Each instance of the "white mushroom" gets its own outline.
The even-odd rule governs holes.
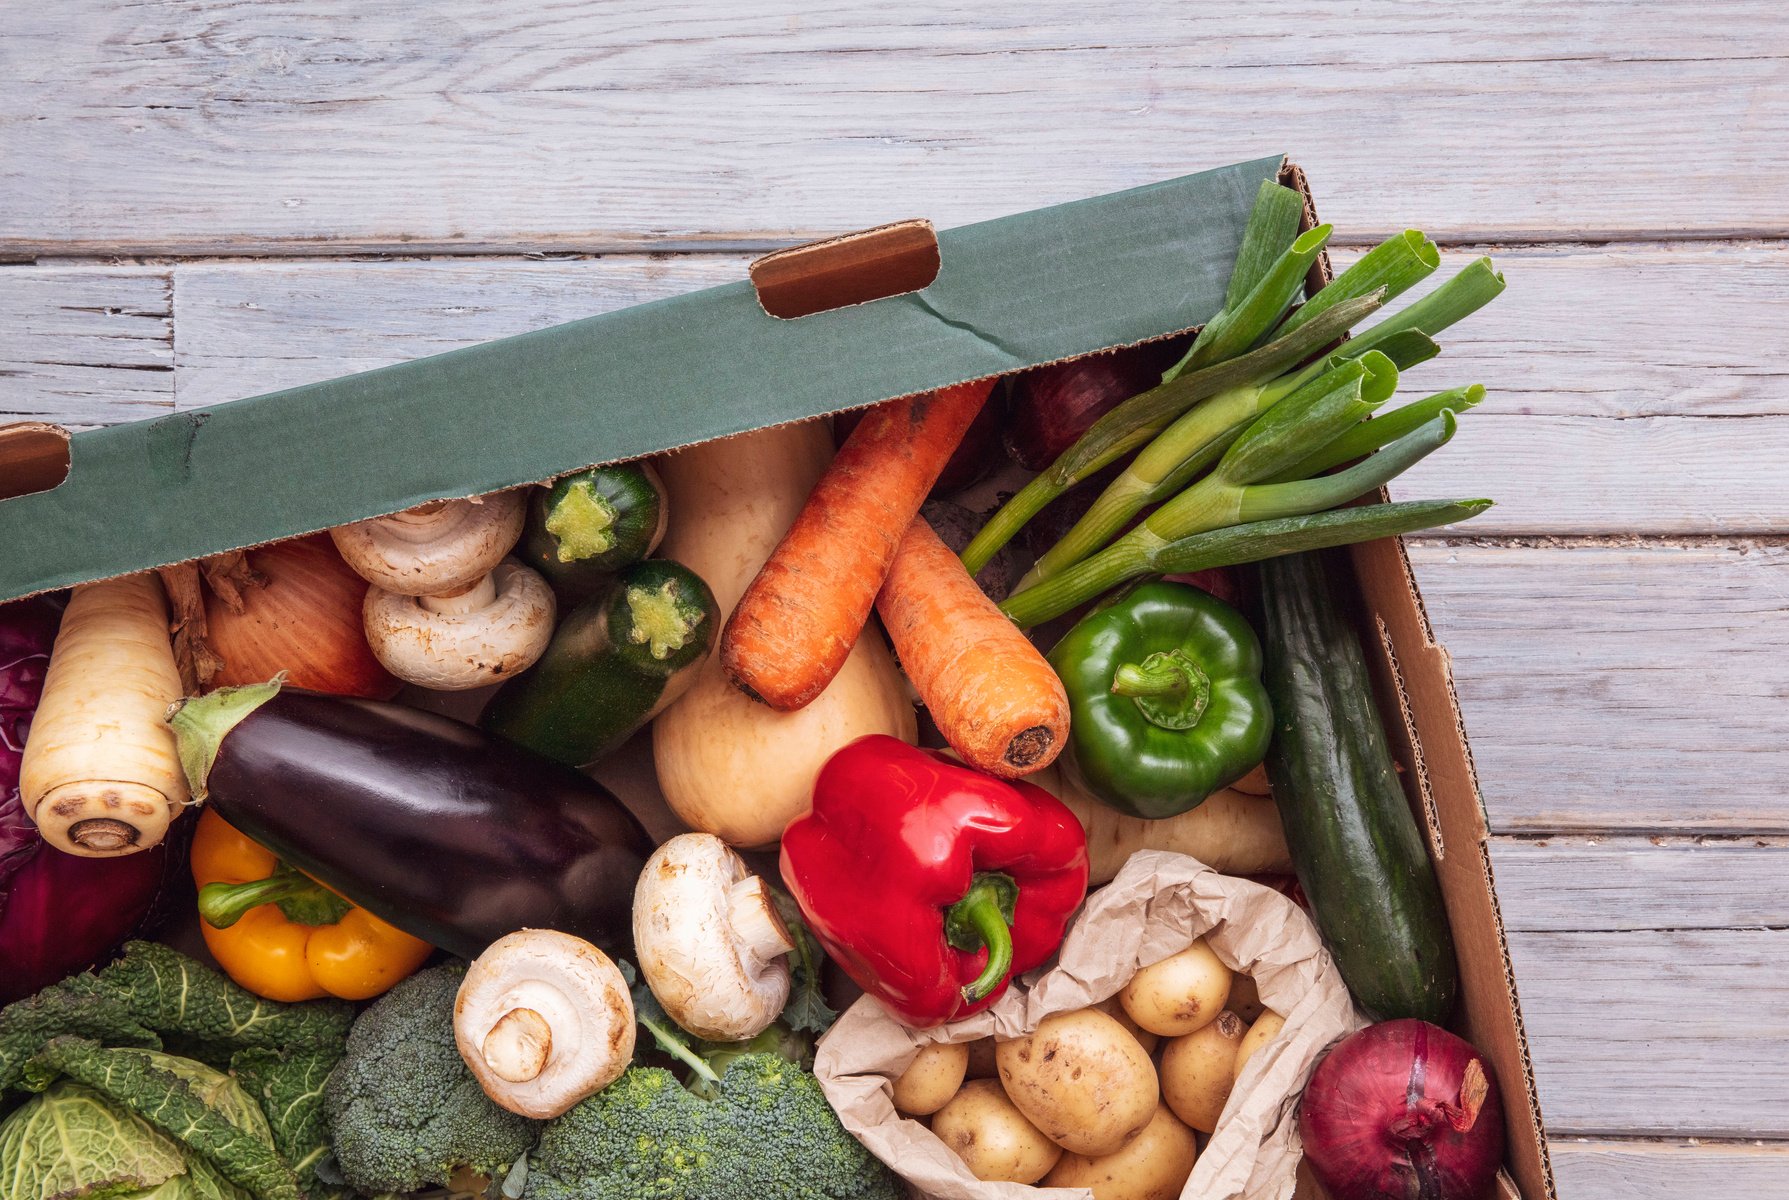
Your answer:
[[[388,671],[402,679],[427,688],[450,691],[465,690],[501,681],[521,672],[538,660],[552,639],[556,604],[550,588],[537,571],[505,561],[459,594],[447,596],[410,596],[370,587],[363,605],[364,628],[370,648]]]
[[[330,530],[331,536],[344,560],[370,583],[389,592],[412,596],[452,594],[476,583],[496,566],[520,539],[526,516],[526,492],[510,490],[472,499],[436,501],[392,515],[368,519]]]
[[[755,1036],[773,1022],[786,1004],[790,988],[790,967],[786,956],[795,946],[760,877],[752,874],[738,854],[712,834],[690,833],[671,838],[650,857],[640,877],[634,899],[634,939],[641,973],[668,1015],[689,1033],[713,1041],[743,1041]]]
[[[507,1110],[540,1120],[555,1117],[615,1080],[628,1066],[635,1047],[635,1013],[627,984],[614,962],[595,946],[574,936],[551,930],[522,930],[495,941],[470,967],[458,989],[453,1030],[459,1052],[490,1099]]]

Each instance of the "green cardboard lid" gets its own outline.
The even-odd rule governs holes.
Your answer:
[[[72,436],[68,478],[53,489],[0,501],[0,600],[278,540],[437,499],[486,493],[576,470],[1133,343],[1201,324],[1217,311],[1259,182],[1276,177],[1284,160],[1274,156],[1138,188],[941,232],[938,276],[921,290],[784,321],[767,314],[747,280],[331,381]]]

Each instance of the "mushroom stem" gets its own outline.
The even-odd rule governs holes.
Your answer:
[[[419,597],[418,604],[427,610],[441,615],[460,616],[471,614],[487,607],[496,600],[498,590],[492,573],[487,573],[481,578],[459,590],[445,594]]]
[[[747,961],[754,972],[769,962],[792,951],[795,945],[760,876],[748,875],[731,885],[728,894],[728,919],[737,939],[741,957]]]
[[[481,1049],[485,1062],[493,1073],[512,1083],[523,1083],[538,1077],[549,1059],[552,1047],[552,1028],[540,1014],[531,1009],[519,1007],[511,1010],[498,1020],[484,1038]]]
[[[444,526],[450,525],[458,518],[450,501],[440,500],[430,502],[378,519],[383,528],[392,536],[402,541],[419,544],[433,540]]]

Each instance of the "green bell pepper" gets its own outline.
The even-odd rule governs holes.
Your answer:
[[[1168,581],[1143,584],[1080,621],[1058,643],[1048,657],[1065,685],[1071,708],[1070,738],[1060,761],[1086,791],[1122,813],[1149,819],[1170,817],[1189,810],[1263,761],[1274,728],[1270,704],[1262,679],[1263,653],[1254,631],[1240,612],[1198,588]]]

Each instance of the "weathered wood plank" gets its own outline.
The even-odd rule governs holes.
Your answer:
[[[1784,702],[1789,696],[1789,546],[1782,544],[1589,546],[1572,549],[1414,542],[1410,552],[1437,636],[1449,652],[1492,826],[1502,832],[1590,829],[1672,830],[1740,834],[1789,832],[1789,744],[1783,737]]]
[[[636,0],[607,4],[490,5],[468,0],[423,6],[361,0],[177,0],[131,5],[84,1],[16,6],[0,54],[6,154],[0,164],[0,249],[12,253],[453,247],[594,249],[778,242],[922,214],[948,225],[1101,192],[1285,148],[1310,167],[1327,216],[1356,238],[1415,222],[1456,240],[1784,233],[1785,41],[1774,0],[1559,5],[1538,0],[1492,0],[1472,6],[1259,4],[1181,11],[1138,0],[996,6],[851,0],[821,10],[789,0],[728,7]]]
[[[1492,855],[1505,927],[1520,932],[1624,932],[1656,930],[1789,927],[1789,839],[1760,837],[1726,839],[1612,837],[1605,839],[1548,838],[1542,841],[1496,838]]]
[[[1694,930],[1626,933],[1511,933],[1509,941],[1544,1117],[1551,1135],[1596,1134],[1733,1137],[1770,1136],[1789,1129],[1789,990],[1789,932]]]
[[[1468,418],[1456,443],[1413,470],[1394,490],[1401,496],[1490,495],[1500,504],[1472,525],[1473,533],[1764,532],[1789,529],[1789,497],[1773,447],[1789,439],[1789,348],[1774,333],[1789,317],[1789,249],[1778,246],[1649,248],[1614,257],[1594,250],[1516,252],[1498,256],[1514,282],[1505,297],[1451,332],[1445,357],[1410,373],[1405,390],[1413,396],[1457,382],[1483,380],[1494,388],[1491,399]],[[619,256],[550,262],[479,258],[390,263],[195,264],[178,267],[179,405],[193,407],[367,368],[740,277],[742,256]],[[1683,295],[1696,295],[1703,316],[1691,335],[1665,321]],[[1623,297],[1604,320],[1584,321],[1610,294]],[[1635,346],[1673,346],[1644,367]]]
[[[170,270],[160,267],[34,267],[18,265],[0,267],[0,423],[21,419],[44,419],[74,425],[106,424],[158,415],[172,408],[174,400],[172,290]]]
[[[1557,1137],[1548,1144],[1561,1200],[1685,1200],[1696,1197],[1730,1200],[1778,1200],[1789,1195],[1789,1144],[1680,1141],[1620,1141]]]

